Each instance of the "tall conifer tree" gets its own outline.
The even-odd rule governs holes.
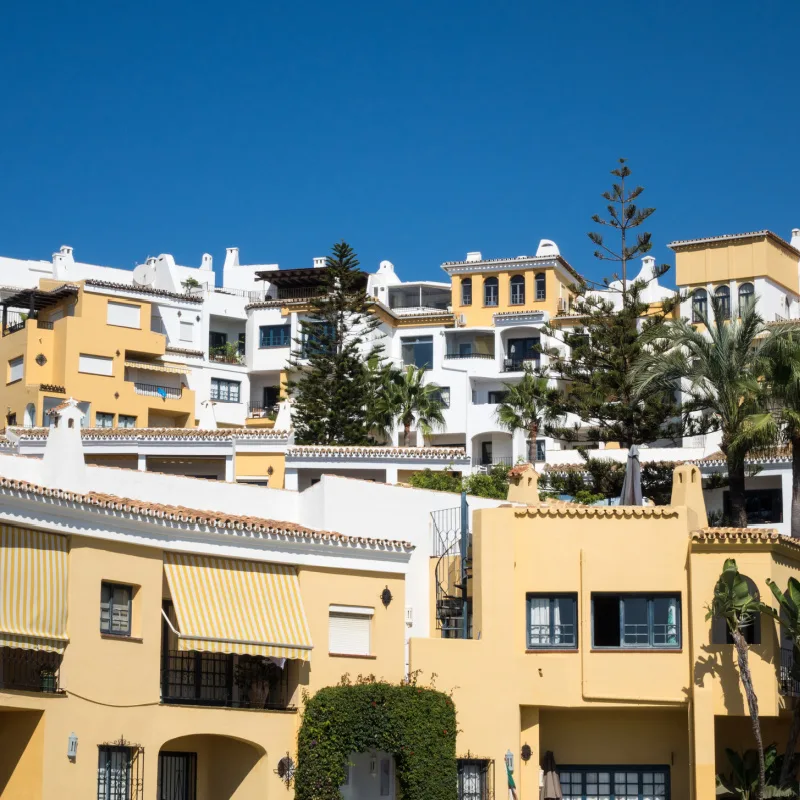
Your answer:
[[[380,352],[378,319],[370,310],[371,301],[366,291],[366,276],[358,268],[359,263],[353,249],[343,241],[334,245],[324,268],[320,270],[320,293],[312,298],[308,315],[301,323],[301,336],[295,341],[290,364],[295,371],[295,378],[287,385],[294,400],[292,416],[297,442],[301,444],[359,445],[368,443],[369,427],[367,409],[370,396],[367,362]]]

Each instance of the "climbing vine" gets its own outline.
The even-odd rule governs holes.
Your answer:
[[[345,781],[345,768],[351,753],[384,751],[394,755],[399,796],[406,800],[456,800],[457,791],[456,742],[456,714],[452,699],[445,693],[417,684],[416,678],[398,685],[376,680],[373,676],[359,678],[354,684],[345,676],[338,686],[324,688],[311,697],[305,697],[303,718],[298,737],[298,764],[295,776],[295,800],[340,800],[339,788]]]

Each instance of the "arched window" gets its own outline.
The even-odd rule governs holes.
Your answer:
[[[546,277],[544,273],[540,273],[535,276],[535,299],[538,301],[546,299]]]
[[[692,297],[692,321],[695,323],[703,322],[707,317],[707,310],[708,304],[707,293],[705,289],[699,288],[694,291]]]
[[[733,644],[733,639],[727,623],[725,619],[714,617],[712,621],[711,637],[712,644]],[[761,644],[761,617],[760,613],[754,615],[741,629],[747,644]],[[760,600],[760,594],[756,585],[749,577],[742,575],[747,585],[750,594],[756,601]]]
[[[524,305],[525,301],[525,283],[524,276],[520,275],[515,275],[510,280],[510,305]]]
[[[726,320],[730,319],[730,290],[728,286],[720,286],[715,291],[715,296],[719,304],[722,318]]]
[[[498,293],[499,283],[497,277],[490,277],[485,279],[484,284],[484,306],[498,306]]]
[[[461,281],[461,306],[468,306],[472,304],[472,278],[466,278]]]
[[[738,289],[738,302],[739,316],[743,313],[755,303],[754,287],[752,283],[741,283]]]

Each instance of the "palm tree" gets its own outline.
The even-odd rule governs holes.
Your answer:
[[[732,524],[738,527],[747,527],[744,497],[745,485],[745,456],[750,446],[746,435],[748,417],[760,411],[761,386],[758,381],[764,370],[760,341],[768,329],[753,305],[742,308],[740,318],[731,320],[719,300],[713,298],[713,321],[703,314],[704,332],[684,319],[668,322],[645,334],[647,341],[660,346],[641,355],[634,369],[634,381],[640,394],[659,388],[684,393],[683,415],[689,420],[693,411],[710,418],[722,433],[721,449],[726,457],[730,495]]]
[[[757,698],[754,691],[748,656],[748,644],[743,633],[743,629],[753,624],[758,614],[765,610],[765,606],[751,595],[745,578],[739,573],[735,559],[726,559],[720,577],[715,586],[712,601],[708,608],[706,619],[717,618],[724,619],[731,634],[736,651],[740,678],[746,697],[758,753],[759,773],[759,786],[757,798],[763,798],[765,782],[765,764],[764,749],[760,725]]]
[[[791,326],[780,326],[774,330],[761,348],[762,371],[762,386],[765,391],[764,405],[767,410],[748,418],[742,435],[748,445],[768,448],[778,442],[790,445],[792,453],[792,485],[791,536],[800,539],[800,333]]]
[[[528,438],[528,461],[534,464],[536,460],[536,442],[539,431],[542,426],[554,424],[562,416],[559,411],[561,396],[557,389],[549,387],[547,378],[535,374],[531,368],[526,366],[524,375],[521,381],[515,384],[504,384],[506,392],[503,401],[499,404],[496,414],[499,424],[513,434],[517,430],[525,431]]]
[[[773,580],[767,578],[767,583],[779,603],[781,613],[765,605],[763,611],[777,620],[784,631],[784,637],[792,642],[792,663],[788,677],[795,682],[800,681],[800,581],[793,577],[789,577],[787,591],[783,592]],[[792,719],[778,785],[782,787],[787,786],[797,763],[795,753],[800,731],[800,698],[795,697]]]
[[[399,421],[403,427],[403,446],[407,446],[411,427],[416,423],[417,428],[426,438],[434,430],[444,429],[445,424],[441,394],[441,387],[434,383],[424,383],[425,368],[410,365],[402,372],[394,370],[388,374],[382,393],[375,401],[375,419],[380,420]]]
[[[393,364],[382,359],[379,354],[374,354],[366,361],[365,368],[367,377],[366,384],[367,393],[366,404],[368,429],[370,436],[382,443],[391,439],[391,435],[394,424],[394,417],[384,399],[390,385],[398,382],[401,378],[401,372]]]

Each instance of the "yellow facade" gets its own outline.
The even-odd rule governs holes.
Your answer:
[[[452,275],[452,305],[454,314],[465,316],[464,327],[493,327],[495,313],[546,311],[552,318],[561,313],[565,313],[571,308],[573,294],[569,287],[579,282],[578,277],[573,277],[564,270],[558,270],[550,266],[526,266],[526,268],[487,270],[476,267],[474,272],[459,272]],[[511,304],[511,279],[517,276],[522,277],[524,288],[524,304]],[[484,285],[487,279],[497,279],[498,292],[497,305],[485,305]],[[465,305],[462,301],[462,283],[466,278],[472,281],[472,302]],[[536,300],[536,275],[545,276],[545,299]]]
[[[285,787],[275,771],[280,758],[295,751],[302,692],[337,683],[343,674],[377,674],[398,682],[404,673],[404,584],[402,575],[308,567],[298,567],[300,590],[314,647],[309,662],[287,660],[289,695],[285,710],[254,710],[226,707],[222,701],[199,704],[162,703],[163,647],[170,647],[162,616],[162,603],[170,596],[164,568],[165,554],[160,549],[74,536],[69,541],[68,642],[60,667],[60,694],[0,689],[0,794],[4,800],[75,800],[98,796],[98,746],[121,739],[143,748],[142,772],[143,792],[130,797],[156,798],[160,752],[189,752],[197,754],[197,800],[256,800],[287,796]],[[329,604],[374,608],[369,657],[328,654]],[[132,621],[129,637],[100,633],[100,606],[102,581],[133,586]],[[79,738],[76,759],[67,758],[68,741],[72,732]],[[377,599],[386,586],[396,599],[385,608]]]
[[[773,235],[762,233],[747,236],[693,243],[675,243],[671,246],[676,254],[676,282],[679,287],[692,287],[710,284],[749,280],[758,277],[766,277],[795,293],[798,293],[798,255],[792,247]]]
[[[237,480],[242,479],[268,478],[268,484],[270,488],[284,488],[285,470],[285,455],[282,451],[274,453],[237,453],[235,463],[235,475]]]
[[[695,533],[706,525],[698,470],[689,466],[677,468],[672,506],[651,508],[580,508],[564,506],[488,509],[474,512],[472,564],[473,639],[411,639],[411,669],[437,673],[439,688],[452,691],[459,717],[458,751],[490,759],[501,769],[506,751],[513,752],[520,800],[538,798],[540,757],[552,750],[559,765],[632,768],[658,767],[668,774],[672,798],[715,798],[715,773],[728,770],[724,746],[741,750],[754,746],[731,644],[712,644],[705,612],[725,559],[732,556],[765,597],[767,576],[784,587],[790,574],[800,578],[800,547],[774,539],[731,537],[730,545],[713,535]],[[595,607],[604,597],[674,597],[679,611],[674,645],[601,647],[596,642]],[[785,697],[779,692],[778,669],[781,654],[774,625],[763,618],[761,642],[750,649],[754,683],[769,742],[784,748],[788,726]],[[574,597],[577,625],[577,646],[541,647],[528,641],[529,597]],[[532,748],[529,762],[519,760],[524,744]],[[692,483],[687,492],[678,482]]]
[[[81,287],[75,296],[42,310],[36,319],[27,319],[24,328],[3,336],[0,342],[0,364],[5,370],[4,413],[8,422],[27,426],[32,412],[34,425],[42,426],[44,413],[44,398],[66,399],[71,397],[91,404],[90,419],[85,422],[87,427],[95,427],[98,413],[112,414],[115,428],[121,415],[135,418],[135,427],[193,427],[195,423],[195,392],[184,385],[180,391],[171,391],[163,398],[157,393],[160,383],[174,384],[176,375],[153,371],[138,371],[145,377],[126,381],[126,362],[148,363],[165,354],[166,336],[151,331],[151,303],[90,292]],[[139,328],[108,324],[108,302],[138,308]],[[82,369],[81,356],[110,359],[110,375],[91,374]],[[10,383],[9,363],[19,357],[23,358],[23,378]],[[42,290],[54,289],[62,285],[52,281],[42,281]]]

